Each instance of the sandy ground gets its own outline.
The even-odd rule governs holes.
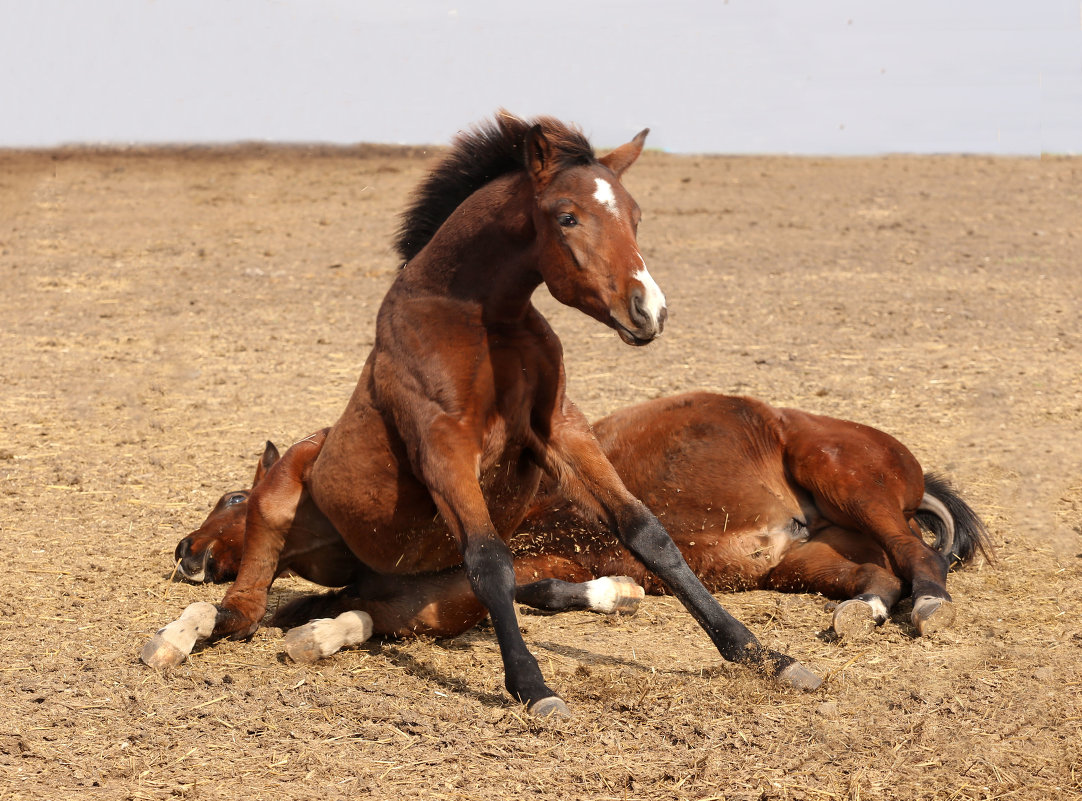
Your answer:
[[[505,696],[494,637],[484,627],[455,640],[371,643],[310,668],[282,660],[278,630],[199,651],[168,676],[146,669],[136,658],[146,637],[194,600],[219,600],[224,588],[169,582],[172,549],[225,489],[245,486],[266,437],[285,445],[338,417],[371,343],[375,310],[397,267],[389,246],[398,215],[433,154],[373,147],[334,150],[245,148],[215,150],[0,152],[0,565],[0,798],[143,798],[716,799],[1053,799],[1082,797],[1082,396],[1079,301],[1082,292],[1082,160],[941,157],[852,159],[678,157],[648,152],[625,181],[643,208],[642,251],[670,301],[670,321],[662,341],[633,350],[595,322],[538,295],[565,345],[571,394],[592,418],[643,398],[699,388],[738,393],[869,423],[897,435],[927,467],[948,473],[990,526],[1001,559],[953,574],[949,585],[961,611],[954,629],[918,640],[900,616],[865,641],[833,642],[823,598],[750,592],[721,599],[762,638],[828,677],[816,694],[785,689],[723,661],[673,599],[648,599],[634,618],[521,615],[525,638],[575,715],[558,723],[529,720]],[[289,580],[277,583],[273,604],[304,588]]]

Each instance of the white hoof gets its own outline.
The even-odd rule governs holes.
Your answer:
[[[170,668],[180,664],[191,652],[197,642],[208,638],[213,631],[217,614],[216,606],[206,602],[198,602],[189,605],[178,619],[157,631],[141,650],[140,659],[149,666],[158,669]]]
[[[607,614],[621,613],[626,614],[634,614],[645,595],[644,589],[630,577],[622,576],[602,577],[585,583],[587,601],[592,611]]]
[[[344,613],[333,619],[327,618],[314,620],[304,625],[291,629],[284,638],[286,654],[295,662],[309,664],[329,656],[344,648],[363,643],[372,636],[373,622],[369,614],[362,611],[351,611]]]

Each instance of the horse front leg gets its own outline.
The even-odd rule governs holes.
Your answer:
[[[567,705],[546,685],[537,662],[526,646],[520,631],[514,605],[516,582],[512,553],[493,525],[479,481],[477,469],[478,454],[466,439],[445,428],[431,432],[429,447],[423,456],[422,472],[431,495],[443,519],[458,543],[467,579],[473,592],[489,613],[500,649],[508,692],[537,716],[570,715]]]
[[[668,533],[655,516],[628,491],[576,409],[569,402],[565,408],[566,424],[554,429],[548,448],[544,451],[546,468],[557,479],[568,496],[585,508],[592,509],[608,522],[620,540],[639,561],[659,578],[673,595],[679,599],[706,632],[722,656],[729,661],[761,667],[784,682],[803,689],[815,690],[822,680],[793,658],[763,647],[752,632],[725,610],[709,592],[690,568]]]
[[[654,515],[640,502],[632,498],[616,509],[614,516],[617,535],[621,541],[666,587],[688,610],[708,635],[721,655],[728,661],[760,667],[785,682],[802,689],[813,690],[819,687],[821,679],[790,656],[765,648],[750,630],[725,610],[709,592],[690,568],[668,533]]]
[[[142,649],[141,658],[144,663],[159,669],[174,667],[184,660],[199,642],[227,637],[241,639],[253,635],[266,610],[268,591],[276,575],[285,543],[305,491],[301,477],[306,466],[314,454],[292,449],[267,472],[263,482],[253,489],[248,501],[244,546],[237,578],[227,591],[219,607],[203,602],[190,605],[178,619],[159,630]]]

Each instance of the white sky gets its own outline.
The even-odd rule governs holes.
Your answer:
[[[863,153],[899,152],[1082,153],[1082,1],[1068,0],[587,0],[569,3],[520,3],[513,0],[369,0],[0,0],[0,146],[47,146],[64,143],[273,141],[439,143],[502,105],[521,115],[548,113],[580,124],[600,148],[618,144],[645,126],[653,128],[648,145],[678,152]]]

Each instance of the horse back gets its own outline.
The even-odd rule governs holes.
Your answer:
[[[728,529],[800,515],[800,507],[788,485],[781,461],[782,448],[776,413],[771,406],[750,398],[702,393],[691,393],[638,404],[598,421],[594,428],[603,448],[630,490],[660,516],[679,517],[680,527],[691,526],[696,516],[722,510],[728,514]]]

